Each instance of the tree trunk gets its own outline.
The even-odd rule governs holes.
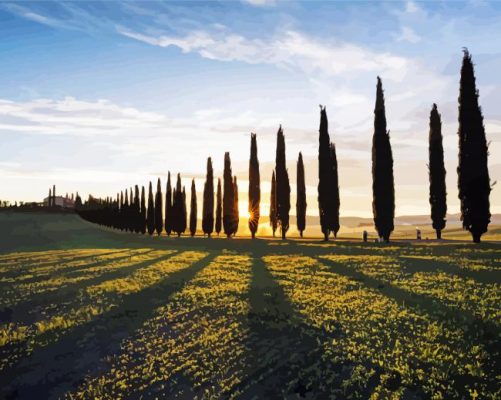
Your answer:
[[[439,229],[436,230],[436,235],[438,240],[441,240],[441,230]]]
[[[303,238],[303,232],[301,229],[300,233],[300,237]]]
[[[253,239],[255,239],[255,232],[251,232],[252,238]]]
[[[477,232],[472,232],[473,242],[476,243],[480,243],[481,241],[481,234]]]
[[[324,234],[324,241],[329,241],[329,232],[328,230],[323,232]]]

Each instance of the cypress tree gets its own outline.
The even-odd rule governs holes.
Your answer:
[[[276,184],[275,171],[273,171],[272,174],[271,186],[270,205],[270,225],[272,229],[273,235],[274,238],[277,227],[278,223],[277,219],[276,198]]]
[[[305,230],[306,222],[306,206],[307,208],[306,195],[305,180],[303,159],[300,151],[297,164],[297,199],[296,206],[297,226],[301,237],[303,237],[303,231]]]
[[[139,233],[141,230],[141,225],[140,202],[140,198],[139,189],[138,185],[135,185],[134,196],[134,232]]]
[[[223,226],[224,232],[229,239],[234,232],[234,189],[232,175],[230,155],[227,151],[224,157],[224,170],[223,181],[224,185],[223,202]]]
[[[437,239],[441,239],[441,232],[444,228],[446,224],[446,214],[447,210],[446,197],[446,172],[444,164],[444,159],[441,128],[441,117],[437,109],[437,105],[434,103],[430,115],[429,146],[429,180],[430,184],[429,191],[429,200],[431,208],[431,213],[432,225],[436,232]]]
[[[252,238],[254,238],[258,227],[260,215],[260,178],[259,163],[257,155],[257,147],[256,134],[251,132],[251,143],[249,167],[249,190],[248,194],[249,198],[248,209],[249,218],[248,223]]]
[[[234,176],[233,181],[234,202],[233,213],[233,219],[234,217],[233,224],[233,231],[235,235],[238,230],[239,220],[239,218],[238,189],[237,178],[238,177]]]
[[[393,161],[389,132],[386,128],[386,122],[384,98],[381,79],[377,77],[377,90],[375,107],[374,130],[372,152],[373,202],[373,211],[375,227],[379,235],[388,243],[392,231],[394,230],[394,211],[395,207],[394,196]]]
[[[172,220],[172,203],[173,199],[171,183],[171,179],[170,170],[168,173],[168,178],[166,186],[165,212],[165,229],[168,236],[170,236],[171,233],[173,229]]]
[[[143,234],[147,233],[146,232],[146,207],[145,190],[144,186],[142,186],[141,193],[140,214],[140,232]]]
[[[220,233],[222,228],[222,195],[221,184],[221,180],[222,179],[218,178],[217,192],[216,203],[216,215],[215,226],[215,230],[218,236],[219,236]]]
[[[172,225],[173,231],[177,233],[179,238],[183,232],[184,233],[186,229],[186,210],[185,193],[184,186],[181,190],[181,180],[179,172],[177,176],[176,188],[173,192],[173,204],[172,208],[173,220],[172,218],[173,226]]]
[[[151,236],[154,232],[155,228],[155,213],[154,206],[153,193],[151,180],[149,184],[148,200],[148,204],[146,221],[147,229],[148,232]]]
[[[160,178],[158,178],[157,183],[157,189],[155,197],[155,229],[158,235],[160,236],[162,232],[163,228],[163,218],[162,214],[163,206],[162,201],[163,203],[163,198],[161,189],[161,185]]]
[[[51,207],[52,203],[52,200],[51,189],[49,189],[48,203],[48,207]]]
[[[338,168],[336,152],[335,144],[332,141],[330,144],[330,154],[332,165],[332,190],[333,194],[332,203],[332,224],[330,227],[331,232],[333,232],[335,238],[337,237],[337,233],[340,229],[339,216],[340,200],[339,193],[338,172]]]
[[[486,232],[490,221],[490,204],[489,199],[491,188],[488,166],[488,145],[486,141],[485,129],[483,123],[483,116],[478,101],[478,91],[476,87],[476,80],[470,53],[465,48],[461,71],[459,101],[459,127],[458,131],[459,141],[458,187],[461,210],[461,219],[463,223],[463,228],[470,232],[475,243],[480,243],[482,234]]]
[[[195,182],[192,178],[191,193],[190,215],[190,233],[192,237],[195,236],[197,224],[197,204],[196,193]]]
[[[180,229],[182,233],[184,233],[186,229],[187,225],[187,217],[186,198],[186,193],[185,188],[183,185],[182,195],[181,214]]]
[[[285,140],[282,128],[280,125],[277,135],[276,162],[275,172],[276,170],[276,210],[277,220],[281,230],[282,239],[286,239],[286,234],[289,228],[290,195],[290,186],[287,168],[286,167]]]
[[[324,240],[328,240],[331,231],[336,236],[339,229],[339,209],[340,205],[337,166],[337,158],[334,144],[330,142],[330,138],[328,130],[328,121],[325,107],[320,106],[321,112],[319,135],[319,173],[318,196],[319,209],[321,229],[324,236]]]
[[[206,180],[204,186],[203,199],[202,222],[202,231],[210,237],[214,229],[214,196],[213,175],[213,171],[211,157],[207,158],[207,167]]]
[[[124,230],[125,226],[125,217],[124,200],[123,191],[121,191],[120,194],[120,201],[119,220],[119,226],[120,230]]]
[[[129,206],[129,202],[128,189],[125,189],[124,204],[124,214],[123,212],[124,220],[124,227],[126,231],[129,231],[130,229],[130,214],[129,210],[130,210]]]

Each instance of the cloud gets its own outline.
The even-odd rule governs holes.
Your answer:
[[[414,32],[410,27],[405,26],[401,28],[401,32],[397,35],[396,40],[400,42],[401,41],[403,41],[408,42],[413,44],[417,43],[421,41],[421,37]]]
[[[419,11],[420,9],[414,1],[407,1],[406,6],[406,12],[409,13],[415,13]]]
[[[182,36],[159,35],[155,36],[136,32],[118,25],[117,32],[124,36],[156,46],[165,47],[178,47],[183,53],[195,52],[204,58],[222,61],[239,61],[251,64],[271,64],[284,67],[295,68],[309,73],[319,71],[329,76],[339,76],[343,74],[354,74],[360,71],[396,77],[400,77],[405,73],[410,61],[403,57],[397,56],[387,52],[376,52],[353,44],[342,42],[331,43],[317,40],[297,31],[289,30],[279,34],[270,39],[247,38],[239,34],[215,32],[195,31]]]
[[[277,1],[273,0],[243,0],[243,2],[254,6],[266,6],[275,5]]]

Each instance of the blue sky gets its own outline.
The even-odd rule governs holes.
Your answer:
[[[309,2],[252,0],[215,2],[0,2],[0,134],[3,140],[0,149],[0,199],[40,200],[54,182],[61,193],[77,191],[104,196],[136,183],[144,184],[160,175],[163,181],[168,170],[181,172],[186,182],[194,176],[201,191],[207,155],[213,157],[216,171],[220,176],[224,151],[230,151],[241,191],[245,191],[250,133],[256,131],[266,200],[274,155],[276,130],[281,123],[286,135],[288,166],[294,183],[298,151],[303,151],[307,176],[309,213],[316,215],[316,194],[319,103],[327,106],[331,137],[337,144],[340,178],[342,215],[371,216],[370,156],[376,76],[382,76],[395,163],[397,215],[428,213],[426,160],[429,110],[435,101],[442,115],[450,212],[458,212],[455,169],[457,162],[457,99],[462,47],[467,46],[473,55],[490,150],[490,171],[493,182],[501,176],[501,3],[480,1],[460,2]],[[501,212],[501,193],[496,185],[491,196],[492,212]]]

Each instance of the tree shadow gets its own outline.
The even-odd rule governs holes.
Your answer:
[[[451,380],[458,391],[466,396],[465,387],[481,382],[488,385],[493,385],[492,379],[500,375],[501,367],[501,359],[500,354],[501,344],[500,339],[501,331],[496,324],[482,320],[466,310],[461,310],[443,303],[438,299],[427,295],[415,293],[395,286],[375,278],[366,275],[356,269],[345,266],[338,262],[323,258],[317,257],[320,262],[329,268],[331,272],[345,276],[361,283],[367,287],[378,291],[385,296],[395,301],[398,305],[410,309],[418,315],[426,314],[429,318],[440,323],[446,322],[464,333],[463,338],[468,342],[473,344],[478,343],[482,344],[489,356],[484,365],[484,377],[474,377],[470,374],[454,375]]]
[[[335,361],[324,356],[324,346],[334,338],[338,338],[345,334],[340,327],[329,332],[305,323],[304,319],[295,309],[281,287],[267,268],[259,254],[254,253],[251,283],[249,293],[250,310],[248,316],[248,325],[249,333],[246,347],[249,366],[246,376],[235,389],[239,394],[239,398],[265,398],[269,399],[294,397],[327,398],[335,392],[342,397],[341,383],[349,377],[357,364],[347,361],[346,357],[339,357],[342,361]],[[382,370],[378,365],[365,366],[376,371],[365,388],[360,389],[359,394],[366,399],[378,384]]]
[[[433,263],[428,259],[422,259],[417,257],[407,256],[400,256],[399,258],[402,262],[404,269],[410,273],[421,272],[439,272],[441,271],[451,275],[455,275],[462,278],[475,280],[476,282],[484,284],[489,284],[501,282],[501,270],[492,271],[486,270],[480,270],[476,271],[461,267],[451,262],[433,259]]]
[[[107,368],[103,360],[105,356],[116,354],[120,351],[120,343],[138,329],[148,319],[154,316],[156,309],[178,291],[200,271],[214,259],[216,253],[211,253],[185,268],[168,275],[160,282],[141,291],[125,296],[118,306],[88,322],[75,327],[66,332],[59,341],[45,347],[36,348],[30,356],[9,370],[0,372],[0,382],[11,382],[0,389],[5,397],[22,399],[45,398],[57,398],[82,383],[86,375],[98,373]],[[154,263],[155,259],[148,262]]]
[[[32,313],[34,308],[38,308],[42,309],[54,304],[63,305],[71,307],[77,291],[94,285],[124,277],[135,271],[161,261],[167,260],[172,257],[179,254],[178,250],[165,255],[122,267],[79,281],[63,285],[58,289],[42,293],[37,297],[33,297],[24,301],[16,303],[13,307],[13,311],[12,322],[30,324],[40,320],[41,315]],[[106,261],[102,261],[91,266],[98,266],[106,263]],[[131,256],[120,257],[122,260]],[[141,253],[142,256],[152,251],[145,253]]]

